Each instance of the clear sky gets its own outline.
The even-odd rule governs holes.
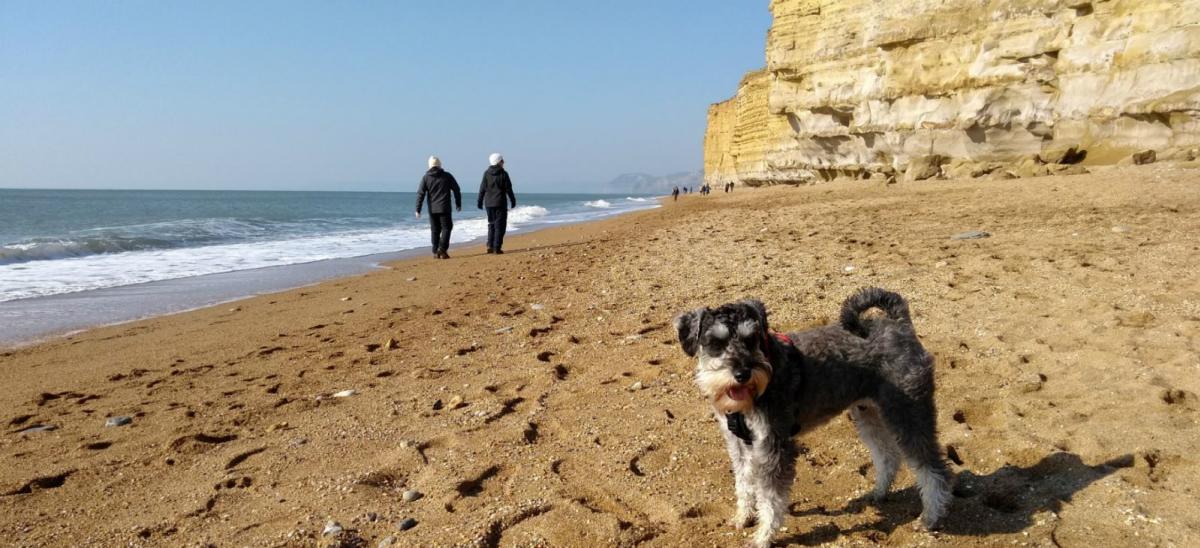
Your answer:
[[[597,0],[308,2],[298,1],[0,1],[0,188],[84,188],[413,190],[430,154],[438,154],[461,182],[476,184],[490,152],[502,151],[519,190],[585,192],[623,172],[666,173],[701,169],[706,106],[732,95],[742,74],[764,64],[763,43],[770,21],[766,0]]]

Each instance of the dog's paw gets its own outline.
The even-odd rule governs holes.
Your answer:
[[[728,520],[729,525],[739,530],[745,529],[753,524],[755,520],[754,516],[748,512],[738,512]]]
[[[941,517],[931,517],[923,513],[920,517],[913,525],[914,530],[920,531],[931,532],[938,531],[941,527]]]

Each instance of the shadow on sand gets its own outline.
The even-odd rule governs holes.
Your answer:
[[[1029,467],[1005,466],[988,475],[979,475],[967,470],[959,471],[950,512],[941,524],[940,533],[947,535],[979,536],[1020,532],[1033,524],[1035,515],[1044,511],[1060,512],[1063,502],[1069,502],[1076,493],[1119,469],[1133,466],[1134,455],[1124,455],[1093,466],[1085,464],[1079,456],[1072,453],[1057,452],[1046,456],[1037,463]],[[915,521],[920,513],[919,495],[915,486],[892,493],[879,507],[880,520],[843,529],[831,523],[779,540],[781,544],[815,545],[835,541],[841,536],[859,533],[888,535],[898,528]],[[856,499],[840,510],[826,510],[822,507],[792,512],[793,516],[819,515],[837,516],[862,513],[868,503]]]

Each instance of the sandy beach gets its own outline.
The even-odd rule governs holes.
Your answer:
[[[873,484],[870,457],[844,417],[806,436],[781,545],[1184,546],[1200,544],[1200,170],[1175,165],[1109,168],[1085,175],[1009,180],[932,181],[896,185],[850,182],[685,196],[656,210],[512,237],[504,256],[484,255],[481,247],[454,249],[453,260],[411,259],[368,274],[181,314],[94,330],[29,347],[1,351],[0,540],[14,546],[450,546],[734,546],[746,534],[725,525],[735,503],[728,458],[712,417],[690,379],[695,364],[680,351],[670,321],[680,311],[751,296],[765,301],[776,330],[798,329],[832,321],[843,299],[859,286],[880,285],[908,297],[923,344],[936,356],[940,436],[958,477],[953,505],[940,533],[913,529],[921,507],[909,473],[903,472],[890,499],[875,507],[854,502]],[[951,237],[974,229],[991,233],[988,238],[957,240]],[[112,417],[131,417],[127,426],[104,426]],[[330,520],[341,525],[341,533],[322,535]]]

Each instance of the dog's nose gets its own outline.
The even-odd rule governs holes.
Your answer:
[[[739,383],[744,383],[751,379],[751,370],[747,368],[748,369],[739,369],[734,371],[734,376],[735,380]]]

